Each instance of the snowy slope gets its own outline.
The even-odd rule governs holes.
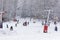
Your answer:
[[[16,28],[15,24],[17,23],[12,21],[3,23],[3,29],[0,29],[0,39],[2,40],[6,40],[4,39],[9,40],[60,40],[60,23],[59,21],[57,25],[58,27],[58,31],[57,32],[54,30],[55,26],[52,21],[50,27],[49,25],[48,33],[43,33],[43,25],[40,23],[43,23],[39,20],[33,20],[33,18],[31,22],[29,19],[21,19],[20,18],[19,23]],[[25,21],[29,21],[29,25],[27,26],[23,26],[23,22]],[[13,26],[14,30],[12,31],[10,31],[10,27]],[[8,24],[9,28],[6,28],[6,24]],[[36,23],[33,23],[33,21],[36,21]]]

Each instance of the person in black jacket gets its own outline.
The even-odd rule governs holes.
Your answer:
[[[25,22],[24,21],[23,26],[27,26],[27,22]]]
[[[55,27],[55,31],[58,31],[58,29],[56,25]]]
[[[11,25],[10,30],[13,31],[13,27]]]

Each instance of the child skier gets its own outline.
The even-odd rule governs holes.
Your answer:
[[[13,27],[11,25],[10,30],[13,31]]]
[[[48,29],[48,27],[45,23],[44,27],[44,31],[43,29],[44,33],[47,33]]]
[[[55,27],[55,31],[58,31],[58,29],[56,25]]]
[[[55,26],[55,31],[58,31],[58,29],[56,25],[57,25],[57,22],[56,21],[54,22]]]
[[[25,22],[24,21],[23,26],[27,26],[27,22]]]

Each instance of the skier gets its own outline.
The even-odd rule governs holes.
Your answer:
[[[23,26],[27,26],[27,22],[25,22],[24,21]]]
[[[42,25],[44,25],[44,22],[42,20]]]
[[[49,21],[48,26],[50,26],[50,22]]]
[[[19,20],[17,20],[17,25],[19,22]]]
[[[55,31],[58,31],[58,29],[56,25],[57,25],[57,22],[56,21],[54,22],[55,26]]]
[[[10,30],[13,31],[13,27],[11,25]]]
[[[17,23],[15,25],[17,28]]]
[[[29,25],[29,22],[28,23]]]
[[[33,23],[36,23],[34,20]]]
[[[44,33],[47,33],[48,29],[48,27],[45,23],[44,27],[44,31],[43,29]]]
[[[54,24],[56,25],[57,24],[55,20]]]
[[[56,25],[55,27],[55,31],[58,31],[58,29]]]
[[[45,25],[47,22],[47,20],[45,20]]]
[[[0,24],[0,28],[3,28],[2,21]]]
[[[7,27],[8,29],[8,24],[6,25]]]

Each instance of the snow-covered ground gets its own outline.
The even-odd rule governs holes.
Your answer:
[[[48,28],[48,33],[43,33],[43,25],[41,23],[43,22],[40,20],[34,20],[30,21],[29,19],[20,19],[19,21],[19,25],[18,23],[17,27],[15,26],[16,22],[11,21],[7,22],[4,22],[3,25],[3,29],[0,29],[0,40],[60,40],[60,22],[58,22],[57,27],[58,27],[58,31],[56,31],[54,30],[55,26],[53,22],[51,20],[51,24]],[[23,26],[23,22],[26,22],[24,21],[29,21],[29,25],[27,26]],[[10,27],[13,26],[14,30],[12,31],[10,31]],[[9,28],[6,27],[7,23],[9,27]],[[36,23],[33,23],[33,21],[36,21]]]

